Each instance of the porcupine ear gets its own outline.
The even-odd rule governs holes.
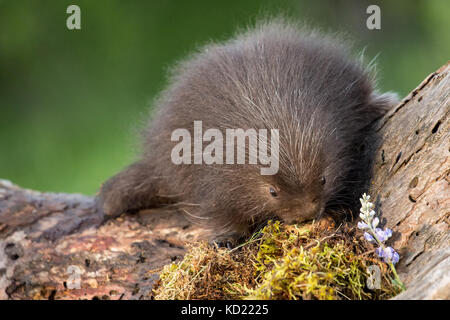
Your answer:
[[[378,91],[373,91],[369,98],[369,105],[375,110],[377,110],[377,112],[381,117],[385,114],[392,108],[398,104],[400,100],[398,94],[394,92],[379,93]]]

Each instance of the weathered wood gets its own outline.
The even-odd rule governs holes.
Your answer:
[[[92,197],[68,194],[48,194],[22,189],[6,181],[0,181],[0,299],[90,299],[94,298],[107,299],[137,299],[148,296],[160,268],[174,260],[182,257],[185,252],[185,242],[197,240],[201,235],[201,230],[190,224],[183,216],[172,211],[156,210],[147,210],[135,215],[126,215],[107,222],[99,227],[104,218],[97,210]],[[80,270],[81,289],[70,289],[71,280],[75,272]]]
[[[81,195],[41,193],[20,188],[4,180],[0,180],[0,299],[91,299],[97,297],[103,299],[138,299],[147,297],[162,266],[184,255],[186,242],[194,241],[204,237],[204,230],[192,225],[181,215],[174,211],[148,210],[135,215],[125,215],[102,224],[103,216],[96,208],[93,198]],[[449,176],[450,130],[449,112],[450,68],[448,64],[429,77],[377,124],[376,132],[379,138],[368,152],[375,154],[369,193],[376,199],[385,224],[396,231],[390,244],[400,252],[401,258],[398,268],[408,290],[397,297],[401,299],[450,299],[450,180]],[[68,272],[71,266],[80,271],[81,289],[69,289],[73,273]]]
[[[371,184],[369,192],[377,201],[387,225],[395,231],[392,244],[400,252],[401,258],[399,265],[400,276],[409,289],[396,298],[401,299],[450,299],[450,177],[450,64],[448,64],[429,76],[395,108],[380,121],[377,128],[381,143],[376,149]]]

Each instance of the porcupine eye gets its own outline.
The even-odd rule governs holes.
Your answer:
[[[320,182],[320,183],[322,186],[325,185],[326,181],[325,177],[321,177]]]
[[[272,186],[271,188],[270,186],[269,191],[272,197],[277,197],[278,195],[276,191]]]

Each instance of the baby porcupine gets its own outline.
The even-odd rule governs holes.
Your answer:
[[[189,217],[211,228],[217,239],[237,239],[250,233],[253,228],[270,217],[278,217],[289,223],[316,218],[329,208],[348,205],[350,199],[361,192],[355,192],[355,174],[360,168],[356,146],[370,133],[370,124],[383,115],[396,101],[395,95],[376,93],[373,77],[359,60],[352,59],[342,41],[276,19],[262,23],[226,42],[208,45],[174,68],[170,80],[170,84],[157,101],[155,114],[144,134],[144,149],[139,160],[110,179],[103,185],[97,199],[106,216],[115,216],[123,212],[168,205],[176,206]],[[173,164],[170,153],[178,141],[171,141],[171,135],[176,129],[185,128],[194,136],[194,121],[202,121],[203,132],[211,128],[221,129],[279,129],[279,169],[275,175],[261,175],[261,164]]]

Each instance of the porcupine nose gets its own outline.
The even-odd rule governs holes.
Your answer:
[[[294,200],[289,207],[290,207],[283,216],[283,220],[287,223],[291,224],[294,223],[299,223],[304,221],[311,220],[318,216],[321,210],[321,205],[320,201],[318,197],[311,197],[307,196]]]

